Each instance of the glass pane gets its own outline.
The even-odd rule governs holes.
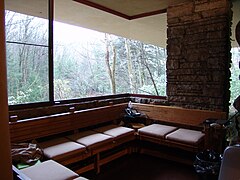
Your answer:
[[[48,48],[46,47],[35,46],[18,44],[6,43],[7,57],[8,81],[8,91],[9,103],[10,105],[15,104],[20,104],[34,102],[38,102],[47,101],[49,96],[48,91]]]
[[[239,76],[240,58],[240,48],[238,47],[236,47],[231,49],[232,57],[232,62],[230,70],[231,70],[231,74],[230,89],[231,93],[230,100],[230,108],[229,106],[230,115],[235,113],[237,110],[233,107],[233,103],[234,101],[239,95],[240,79],[239,80],[240,74]]]
[[[55,1],[54,8],[54,75],[54,95],[55,100],[75,99],[80,98],[106,95],[126,93],[134,93],[154,95],[166,95],[166,39],[167,13],[137,19],[130,21],[99,10],[74,1]]]
[[[32,44],[43,45],[47,46],[48,44],[48,20],[32,16],[22,14],[11,11],[5,11],[5,15],[6,27],[5,25],[6,33],[6,41],[16,42]]]
[[[9,105],[42,102],[49,101],[49,75],[48,61],[49,57],[48,50],[49,33],[48,31],[49,27],[48,12],[48,0],[42,1],[36,1],[20,0],[16,1],[10,0],[5,0],[5,19],[6,41],[7,70],[8,74],[8,91]]]
[[[58,22],[54,22],[54,84],[55,100],[62,100],[96,96],[126,93],[134,93],[166,96],[166,49],[153,45],[144,43],[140,41],[127,39],[122,37],[96,31]],[[65,38],[61,34],[69,34]]]

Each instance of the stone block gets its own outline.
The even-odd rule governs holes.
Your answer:
[[[216,1],[211,1],[206,3],[196,4],[195,3],[195,7],[194,12],[207,11],[205,10],[210,11],[216,9],[226,8],[227,6],[227,0],[220,0]]]
[[[167,10],[167,17],[168,19],[184,16],[188,15],[192,15],[194,10],[194,7],[192,2],[189,3],[188,1],[187,3],[179,4],[181,5],[170,6]]]
[[[173,60],[168,60],[166,64],[167,69],[178,69],[179,67],[179,61]]]
[[[208,18],[212,17],[221,16],[227,13],[227,11],[225,7],[221,8],[215,9],[212,9],[210,12],[209,10],[205,11],[201,11],[201,14],[202,18]]]
[[[181,55],[181,44],[176,45],[172,45],[170,42],[168,45],[168,54],[171,55]]]
[[[168,18],[167,20],[168,26],[171,26],[179,23],[180,21],[179,17],[176,17],[172,18]]]
[[[175,26],[177,27],[172,27],[167,29],[167,32],[168,36],[175,37],[181,37],[185,35],[185,28],[182,26]]]
[[[188,107],[212,109],[226,109],[226,98],[224,99],[227,89],[226,80],[229,76],[228,72],[226,72],[226,68],[230,60],[229,52],[230,50],[229,43],[229,21],[231,12],[228,0],[195,0],[192,2],[184,3],[174,7],[172,6],[168,8],[168,33],[167,48],[168,52],[167,73],[167,92],[169,103],[175,105]]]
[[[178,19],[180,19],[180,22],[188,22],[188,23],[196,21],[202,19],[202,15],[200,13],[196,13],[194,14],[182,16]]]

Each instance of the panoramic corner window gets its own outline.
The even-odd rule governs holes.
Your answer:
[[[231,93],[230,98],[230,108],[229,110],[230,114],[235,112],[237,110],[233,107],[233,103],[234,101],[239,95],[240,79],[239,80],[240,74],[239,64],[240,62],[240,49],[239,47],[235,47],[231,49],[232,57],[232,62],[230,70],[231,70],[231,80],[230,89]]]
[[[232,10],[233,10],[232,29],[232,37],[231,35],[232,42],[231,55],[232,61],[230,70],[231,72],[230,91],[231,92],[230,97],[230,101],[229,114],[231,115],[237,112],[233,105],[234,101],[240,94],[239,95],[240,79],[240,45],[237,40],[236,37],[235,30],[239,21],[240,13],[239,9],[240,3],[240,1],[234,1]]]
[[[9,105],[32,103],[49,101],[49,31],[48,8],[48,0],[34,1],[29,1],[25,2],[24,0],[17,1],[9,0],[5,0],[5,20],[6,42],[7,75],[8,87],[8,101]]]
[[[72,1],[61,3],[56,0],[54,11],[55,12],[54,31],[54,100],[63,100],[126,93],[162,96],[166,96],[166,31],[162,31],[158,28],[152,27],[162,21],[163,23],[158,26],[166,28],[166,14],[150,17],[146,17],[136,20],[126,20],[80,4]],[[156,42],[156,39],[161,39],[163,43]]]

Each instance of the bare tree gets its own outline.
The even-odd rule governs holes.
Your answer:
[[[105,33],[105,41],[106,49],[105,62],[107,67],[107,71],[109,75],[110,79],[111,86],[112,88],[112,93],[115,94],[116,94],[116,84],[115,77],[116,61],[116,49],[114,45],[110,43],[109,36],[109,35]],[[110,57],[110,48],[112,48],[113,55],[113,59],[112,66],[111,68]]]
[[[130,44],[129,44],[131,40],[125,38],[125,46],[127,58],[128,72],[129,81],[130,87],[130,91],[133,93],[137,93],[136,77],[135,72],[133,70],[133,64],[131,56],[131,53]]]
[[[17,13],[9,11],[6,11],[6,35],[7,50],[8,72],[8,77],[12,77],[8,79],[9,87],[9,92],[10,96],[14,98],[16,102],[20,103],[23,102],[29,102],[42,100],[46,100],[48,98],[48,94],[45,93],[48,87],[46,84],[47,72],[46,74],[48,64],[47,62],[48,50],[47,46],[41,46],[40,42],[47,44],[47,26],[44,26],[43,22],[46,24],[44,20],[35,17]]]
[[[150,69],[149,65],[146,60],[146,57],[144,49],[144,45],[145,44],[141,43],[142,58],[142,60],[141,60],[143,64],[146,68],[149,74],[151,80],[153,84],[156,94],[157,95],[159,96],[159,93],[155,82],[153,77],[152,72]]]

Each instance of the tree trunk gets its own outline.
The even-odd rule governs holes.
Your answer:
[[[112,84],[112,93],[115,94],[116,94],[116,86],[115,77],[116,63],[116,49],[114,45],[112,45],[113,57],[112,72],[112,82],[111,80]]]
[[[112,46],[113,50],[113,60],[112,69],[111,71],[110,58],[110,51],[109,46],[110,48],[110,44],[108,36],[110,35],[106,34],[105,35],[106,50],[105,63],[106,61],[107,71],[108,73],[110,78],[110,82],[112,90],[112,93],[115,94],[116,94],[116,89],[115,78],[115,74],[116,58],[116,52],[115,47]]]
[[[127,39],[125,39],[125,45],[127,57],[128,73],[130,88],[130,92],[133,93],[137,93],[136,81],[136,77],[134,72],[133,71],[132,63],[131,54],[129,43],[129,40]]]
[[[147,70],[150,76],[150,78],[152,82],[157,96],[159,96],[159,95],[156,84],[154,80],[153,76],[150,69],[146,60],[144,51],[144,47],[143,43],[141,43],[142,51],[143,57],[142,55],[143,59],[142,58],[143,62],[143,63]]]

